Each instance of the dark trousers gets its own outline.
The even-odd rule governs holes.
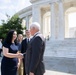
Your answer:
[[[2,49],[0,49],[0,57],[1,55]]]
[[[25,68],[25,57],[23,60],[23,75],[26,75]]]
[[[40,73],[40,72],[35,74],[33,75],[44,75]]]

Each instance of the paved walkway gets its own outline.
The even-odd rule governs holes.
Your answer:
[[[53,71],[46,70],[46,73],[43,75],[76,75],[76,74],[72,74],[66,73],[61,72]]]
[[[47,72],[43,75],[76,75],[76,59],[66,58],[57,58],[45,57],[44,59],[46,71]],[[0,60],[1,62],[1,57]],[[0,73],[0,75],[1,75],[1,74]]]
[[[75,59],[71,58],[57,58],[45,57],[44,61],[45,63],[46,72],[45,75],[76,75],[76,59],[74,58]]]

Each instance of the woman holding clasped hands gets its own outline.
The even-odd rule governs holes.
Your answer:
[[[19,65],[20,61],[21,58],[22,60],[23,56],[22,54],[18,52],[18,47],[16,39],[17,37],[17,32],[14,30],[10,30],[12,31],[9,31],[5,40],[3,44],[3,57],[1,63],[1,75],[17,75],[17,69]]]

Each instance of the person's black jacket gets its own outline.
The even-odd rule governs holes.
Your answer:
[[[21,46],[21,53],[25,53],[27,49],[27,38],[26,38],[22,41]]]
[[[26,52],[26,58],[25,56],[26,60],[25,67],[26,65],[25,69],[26,67],[26,74],[29,74],[31,72],[35,74],[36,75],[43,75],[43,74],[45,71],[43,60],[43,56],[45,48],[45,40],[43,36],[41,36],[43,35],[39,33],[35,35],[31,40],[28,46],[28,48]]]

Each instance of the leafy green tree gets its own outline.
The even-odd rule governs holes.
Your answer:
[[[23,34],[23,29],[26,29],[24,28],[23,28],[21,24],[22,24],[22,19],[19,18],[18,15],[15,15],[10,18],[7,14],[6,17],[7,15],[7,21],[5,23],[5,20],[2,20],[2,26],[0,26],[0,37],[5,38],[7,33],[8,33],[8,31],[12,29],[16,30],[18,34]]]

